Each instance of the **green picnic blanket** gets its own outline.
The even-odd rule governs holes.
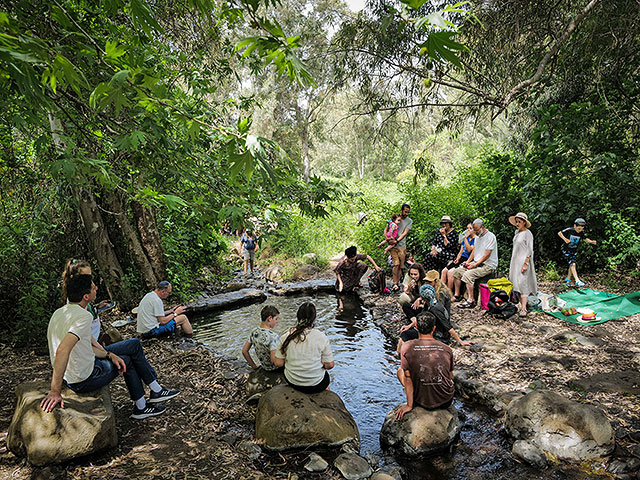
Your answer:
[[[592,309],[601,320],[590,322],[578,322],[580,314],[568,316],[563,315],[561,312],[554,312],[544,311],[548,314],[571,323],[588,326],[602,323],[623,317],[640,313],[640,291],[634,292],[624,295],[618,295],[586,288],[571,290],[556,296],[567,302],[565,307],[586,308]]]

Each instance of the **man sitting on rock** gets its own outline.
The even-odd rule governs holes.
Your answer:
[[[142,338],[153,338],[174,333],[177,329],[181,329],[184,335],[189,336],[193,335],[193,330],[187,316],[183,314],[185,306],[178,306],[165,311],[163,301],[170,296],[172,289],[170,282],[166,281],[160,281],[157,286],[156,289],[146,294],[141,301],[138,307],[137,322],[137,332],[142,334]]]
[[[263,369],[269,371],[275,371],[283,367],[277,367],[274,363],[279,342],[280,336],[273,331],[279,320],[279,311],[275,306],[267,305],[261,311],[261,321],[260,326],[253,329],[250,334],[248,341],[243,345],[242,354],[252,369],[256,370],[260,368],[255,362],[249,353],[252,345]]]
[[[95,391],[108,384],[120,374],[123,375],[131,398],[135,404],[131,418],[142,419],[159,415],[167,408],[157,404],[173,398],[179,394],[179,390],[170,390],[162,387],[157,381],[157,374],[147,361],[141,343],[138,339],[130,339],[115,343],[103,348],[91,335],[92,314],[86,309],[88,303],[95,300],[97,289],[90,275],[76,275],[70,279],[67,288],[67,295],[69,303],[55,311],[50,320],[47,333],[50,354],[53,370],[50,393],[41,401],[41,408],[50,413],[58,404],[64,409],[64,403],[61,393],[63,383],[77,394]],[[145,392],[142,382],[148,385],[151,391],[148,402],[144,396]]]
[[[397,370],[397,375],[405,390],[407,401],[406,405],[402,405],[396,413],[396,418],[399,420],[416,405],[429,410],[447,408],[451,405],[454,394],[453,371],[454,366],[452,349],[443,343],[434,339],[433,335],[436,322],[435,316],[429,312],[422,312],[417,317],[418,339],[405,342],[402,347],[401,354],[401,367]]]
[[[360,281],[362,277],[366,272],[369,267],[365,264],[361,262],[365,260],[371,263],[376,271],[379,271],[380,269],[373,259],[368,255],[362,254],[358,254],[355,246],[350,246],[345,251],[345,255],[333,271],[336,273],[336,291],[343,293],[351,292],[357,287],[361,286]]]

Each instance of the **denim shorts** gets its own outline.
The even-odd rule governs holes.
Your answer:
[[[163,335],[167,335],[175,332],[176,327],[176,323],[174,319],[171,319],[168,323],[164,325],[160,325],[142,335],[143,338],[153,338],[158,337]]]

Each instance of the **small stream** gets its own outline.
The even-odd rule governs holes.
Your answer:
[[[400,360],[394,355],[395,347],[371,321],[371,316],[357,297],[338,298],[327,293],[310,296],[288,297],[271,297],[264,303],[251,305],[243,308],[200,316],[195,321],[196,339],[211,346],[218,353],[241,358],[241,350],[252,328],[259,325],[261,309],[267,304],[274,304],[280,310],[280,321],[274,330],[280,335],[295,324],[298,306],[307,301],[313,301],[317,310],[316,326],[329,337],[335,360],[335,368],[331,370],[331,389],[339,395],[358,424],[361,438],[361,456],[372,453],[384,457],[379,442],[379,433],[386,414],[405,399],[404,392],[395,374]],[[404,464],[408,479],[535,479],[555,479],[578,480],[603,477],[590,476],[572,469],[554,469],[538,471],[515,461],[510,452],[511,444],[500,429],[500,420],[477,409],[472,409],[456,399],[455,404],[460,413],[463,426],[460,437],[451,453],[436,456]],[[392,463],[394,458],[385,458],[385,463]]]

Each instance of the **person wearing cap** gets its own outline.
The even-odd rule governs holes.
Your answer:
[[[513,291],[519,293],[519,316],[524,318],[527,314],[527,302],[529,295],[537,293],[537,281],[533,259],[534,254],[533,249],[533,235],[529,229],[531,227],[531,223],[525,213],[520,212],[509,218],[509,222],[517,228],[513,240],[513,248],[509,273],[509,279],[513,285]]]
[[[428,270],[436,270],[439,272],[449,264],[456,256],[458,248],[458,233],[453,227],[452,221],[450,217],[445,215],[440,219],[440,227],[434,235],[430,253],[424,261],[424,267]]]
[[[574,226],[566,228],[558,233],[559,237],[564,241],[563,249],[563,253],[568,264],[568,273],[564,283],[569,287],[572,283],[572,277],[577,287],[584,287],[585,283],[580,280],[577,273],[577,252],[579,244],[582,240],[596,246],[596,241],[585,237],[584,231],[586,223],[585,218],[577,218],[574,222]]]
[[[184,314],[185,306],[177,306],[167,310],[164,309],[163,301],[170,296],[172,289],[171,283],[165,280],[158,283],[157,288],[146,294],[141,301],[138,307],[137,322],[137,332],[141,334],[143,338],[153,338],[174,333],[177,329],[181,329],[183,334],[189,336],[193,334],[193,330],[188,317]]]
[[[434,287],[428,284],[424,284],[420,289],[420,301],[419,308],[423,311],[432,313],[436,319],[436,329],[434,333],[434,338],[448,345],[452,336],[460,346],[469,346],[476,342],[462,340],[450,322],[450,315],[442,303],[438,301]],[[400,332],[400,337],[397,348],[397,353],[401,352],[403,343],[418,338],[418,333],[416,321],[417,315],[410,319],[410,323],[401,327]]]

